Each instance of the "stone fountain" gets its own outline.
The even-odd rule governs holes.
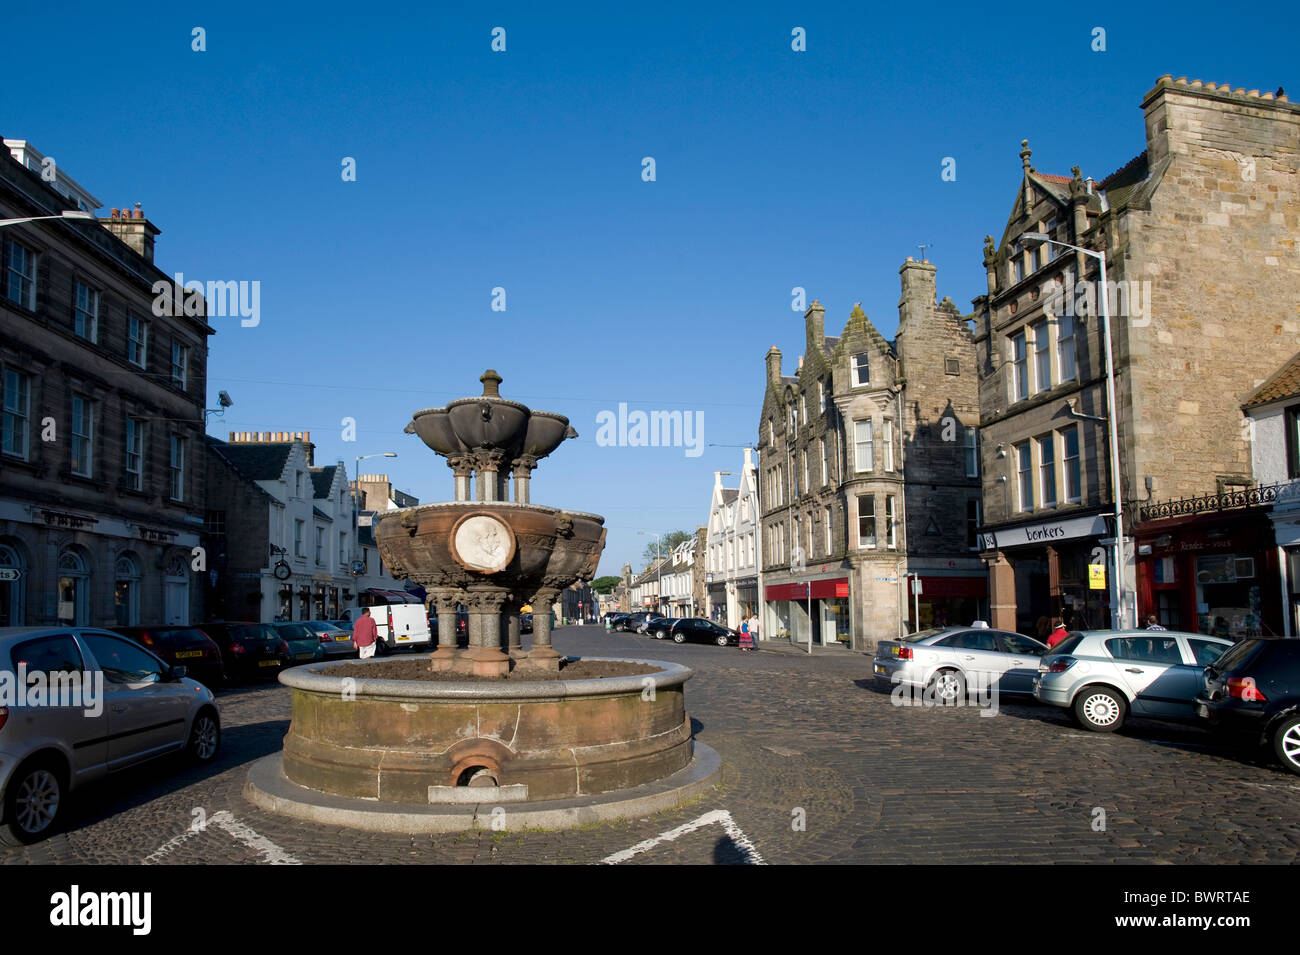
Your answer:
[[[281,753],[254,764],[245,792],[266,808],[304,818],[374,829],[438,831],[482,826],[477,807],[514,804],[510,817],[524,824],[556,828],[669,808],[707,788],[720,767],[716,752],[694,741],[683,698],[689,668],[659,661],[585,658],[580,663],[602,668],[598,677],[565,678],[565,659],[551,647],[550,605],[563,588],[594,577],[606,536],[602,516],[530,503],[530,479],[539,462],[576,434],[565,417],[500,397],[501,376],[490,369],[481,376],[482,395],[415,412],[407,429],[447,461],[454,474],[454,500],[386,512],[376,517],[374,538],[392,576],[427,587],[442,620],[436,652],[419,658],[325,663],[284,671],[279,680],[292,689],[292,721]],[[532,644],[527,650],[520,641],[519,612],[524,604],[535,605]],[[469,647],[457,647],[456,604],[469,608]]]

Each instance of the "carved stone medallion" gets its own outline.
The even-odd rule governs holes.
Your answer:
[[[451,539],[451,553],[458,563],[467,570],[479,573],[489,574],[501,571],[511,562],[516,549],[516,542],[512,530],[502,521],[493,515],[479,512],[467,515],[459,520],[452,530]]]

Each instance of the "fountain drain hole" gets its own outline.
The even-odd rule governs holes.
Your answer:
[[[483,766],[470,766],[460,773],[456,785],[463,787],[496,787],[498,782],[493,770]]]

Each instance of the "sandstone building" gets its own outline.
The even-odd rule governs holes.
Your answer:
[[[1170,629],[1207,630],[1222,616],[1234,634],[1281,631],[1278,558],[1256,497],[1251,497],[1251,448],[1241,406],[1294,351],[1300,335],[1300,268],[1295,236],[1300,227],[1300,107],[1279,96],[1163,76],[1143,99],[1146,149],[1102,181],[1038,173],[1023,143],[1021,182],[1000,241],[986,240],[987,294],[974,301],[979,355],[984,522],[981,541],[990,568],[992,624],[1032,633],[1038,616],[1061,613],[1074,626],[1110,625],[1113,485],[1107,417],[1114,412],[1119,435],[1119,486],[1129,544],[1124,551],[1122,623],[1154,612]],[[1100,294],[1110,305],[1116,390],[1115,410],[1107,402]],[[1100,293],[1096,258],[1024,238],[1030,232],[1106,254],[1109,289]]]
[[[895,342],[886,341],[856,305],[839,338],[825,336],[823,307],[815,301],[805,314],[806,349],[794,376],[782,376],[780,351],[773,347],[767,354],[767,383],[758,440],[763,612],[759,628],[764,637],[828,644],[839,640],[861,650],[922,625],[967,622],[981,614],[986,588],[984,568],[975,553],[980,498],[974,446],[979,407],[972,332],[950,300],[936,301],[935,266],[907,259],[901,269],[900,325]],[[920,577],[922,595],[904,593],[908,574]]]

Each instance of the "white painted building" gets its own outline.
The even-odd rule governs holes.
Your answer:
[[[715,622],[737,630],[741,623],[758,613],[759,605],[759,555],[761,551],[761,526],[758,520],[758,477],[752,449],[746,448],[738,488],[722,487],[723,472],[716,472],[710,507],[706,569],[707,604],[705,615]]]

